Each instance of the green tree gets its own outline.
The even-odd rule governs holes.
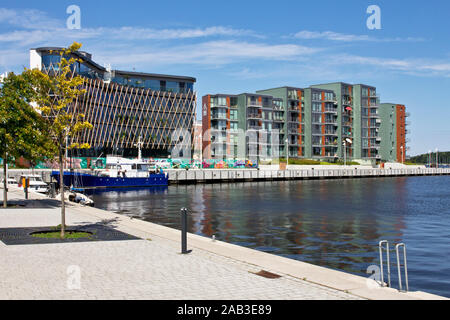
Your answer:
[[[59,166],[60,176],[61,214],[61,238],[65,238],[65,208],[64,185],[63,180],[64,172],[65,152],[67,148],[72,149],[79,149],[90,148],[90,145],[86,144],[71,143],[69,146],[66,142],[68,137],[72,138],[71,141],[75,141],[78,134],[87,129],[92,129],[92,125],[85,120],[85,115],[77,110],[78,104],[77,105],[78,98],[87,92],[83,89],[84,79],[80,76],[76,74],[74,66],[83,61],[72,54],[81,48],[82,44],[74,42],[70,47],[65,48],[58,52],[60,56],[60,62],[56,64],[53,68],[45,73],[37,69],[27,70],[33,80],[33,84],[36,92],[34,96],[37,107],[41,112],[47,123],[51,138],[56,147],[55,157],[57,156]]]
[[[48,137],[48,132],[44,120],[41,116],[30,104],[33,99],[34,93],[31,80],[28,73],[25,72],[19,76],[11,72],[2,82],[0,89],[0,154],[3,159],[3,174],[4,178],[3,207],[7,207],[7,162],[15,158],[23,157],[33,162],[39,161],[51,155],[55,150],[54,145]]]

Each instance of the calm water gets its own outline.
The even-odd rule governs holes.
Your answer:
[[[410,290],[421,290],[450,297],[450,176],[424,177],[312,181],[268,182],[210,185],[171,186],[167,188],[98,193],[93,196],[97,207],[132,216],[170,227],[180,228],[180,207],[190,208],[189,226],[190,232],[210,237],[214,234],[217,239],[271,253],[367,277],[366,270],[370,264],[379,264],[378,241],[388,239],[391,245],[402,242],[407,244],[408,267]],[[397,269],[394,265],[391,269],[393,287],[398,287]],[[392,263],[396,262],[395,253],[391,254]]]

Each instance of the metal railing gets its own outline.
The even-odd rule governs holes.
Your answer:
[[[379,242],[379,246],[380,264],[380,276],[381,286],[384,286],[385,282],[384,281],[384,271],[383,266],[384,268],[383,257],[383,248],[384,250],[383,244],[386,244],[385,250],[386,250],[387,271],[388,287],[391,287],[390,267],[389,245],[389,243],[387,240],[383,240]]]
[[[408,292],[409,288],[408,278],[407,263],[406,250],[406,246],[404,243],[400,243],[395,246],[398,275],[399,291]],[[388,240],[383,240],[379,242],[380,269],[380,284],[383,288],[386,284],[384,281],[384,270],[383,251],[387,252],[386,253],[387,275],[387,286],[391,288],[390,260],[390,255],[389,244]],[[403,290],[403,286],[401,268],[404,267],[405,286],[407,290]],[[403,250],[403,265],[401,264],[399,250],[402,246]]]
[[[401,272],[401,268],[403,265],[404,270],[405,280],[406,289],[405,292],[408,292],[409,288],[408,283],[407,261],[406,254],[406,245],[403,243],[399,243],[401,244],[397,244],[395,248],[396,252],[397,260],[398,276],[399,284],[399,290],[403,292],[402,281]],[[400,261],[399,250],[400,247],[403,247],[403,257],[404,263],[405,264],[401,265]]]

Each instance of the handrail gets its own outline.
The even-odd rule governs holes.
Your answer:
[[[397,264],[399,283],[399,290],[403,292],[402,282],[401,271],[401,267],[399,253],[399,248],[403,246],[403,253],[404,263],[403,267],[404,267],[405,278],[406,290],[407,293],[409,289],[408,284],[407,262],[406,253],[406,246],[404,243],[400,243],[396,245],[395,250],[396,248]]]
[[[390,267],[389,248],[389,243],[387,240],[383,240],[379,242],[380,265],[380,274],[381,286],[385,287],[384,286],[384,281],[383,262],[383,246],[384,242],[386,245],[387,267],[388,275],[387,273],[388,283],[388,287],[391,287]]]

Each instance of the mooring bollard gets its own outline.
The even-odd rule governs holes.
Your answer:
[[[191,252],[193,251],[191,250],[187,250],[187,211],[189,211],[185,208],[182,208],[181,211],[181,240],[182,254],[187,254]]]

